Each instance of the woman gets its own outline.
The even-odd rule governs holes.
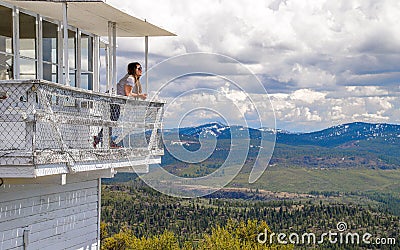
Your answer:
[[[142,74],[142,67],[138,62],[128,63],[128,73],[118,82],[117,87],[117,94],[126,96],[131,97],[139,98],[143,100],[147,99],[147,94],[142,93],[142,86],[139,80]],[[110,117],[111,121],[117,121],[120,116],[120,104],[110,104]],[[110,126],[109,130],[110,142],[110,148],[114,148],[123,147],[122,142],[116,144],[112,135],[112,129]],[[102,128],[97,136],[94,136],[94,140],[93,145],[95,149],[99,143],[103,141],[103,130]]]
[[[117,94],[126,96],[139,98],[143,100],[147,99],[147,94],[142,93],[142,86],[139,80],[142,74],[142,68],[141,66],[138,62],[128,63],[128,73],[118,82],[117,87]]]

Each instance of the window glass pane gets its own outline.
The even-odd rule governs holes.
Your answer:
[[[46,80],[54,82],[57,82],[57,65],[52,64],[48,63],[43,63],[43,79]]]
[[[36,63],[34,60],[30,59],[25,59],[21,58],[20,61],[20,79],[35,79],[36,77]]]
[[[44,19],[42,23],[43,27],[43,61],[54,63],[56,64],[57,62],[57,52],[58,36],[57,25],[46,21]]]
[[[68,54],[69,64],[69,68],[74,69],[76,68],[76,32],[69,30],[68,31]]]
[[[93,69],[93,38],[87,35],[83,34],[81,36],[81,63],[82,71],[92,71]]]
[[[71,69],[69,74],[70,82],[70,86],[76,87],[76,74],[75,70],[71,71]]]
[[[20,31],[19,33],[20,37],[20,55],[26,57],[32,58],[36,58],[36,18],[23,13],[20,13],[19,19]]]
[[[12,63],[13,58],[12,55],[7,55],[3,53],[0,52],[0,80],[6,80],[13,79],[13,71],[12,67],[13,63]]]
[[[93,90],[93,73],[82,73],[81,76],[81,88],[91,90]]]
[[[13,27],[12,23],[12,10],[8,8],[1,6],[0,7],[0,15],[1,19],[0,24],[0,52],[14,53],[12,51],[12,31]],[[1,61],[0,62],[2,64],[5,62]]]

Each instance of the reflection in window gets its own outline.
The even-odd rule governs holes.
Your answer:
[[[13,30],[12,19],[12,9],[0,6],[0,14],[1,18],[0,27],[0,80],[7,80],[13,78],[13,64],[12,35]]]
[[[21,55],[20,64],[20,71],[21,79],[36,79],[36,60],[35,62],[36,54],[36,18],[32,16],[22,13],[21,12],[19,18],[19,22],[20,28],[19,26],[20,46],[20,57]]]
[[[36,77],[36,63],[34,60],[22,58],[20,60],[20,79],[35,79]]]
[[[86,89],[92,90],[93,88],[93,37],[90,36],[82,33],[81,38],[81,70],[82,68],[81,77],[81,88]]]
[[[20,31],[19,36],[20,34],[20,56],[35,59],[36,55],[36,18],[23,13],[20,13],[19,22],[20,28],[19,26]]]
[[[1,53],[0,54],[0,80],[6,80],[13,79],[13,57],[14,56]]]
[[[57,25],[50,22],[44,21],[42,22],[43,28],[43,79],[50,81],[57,82],[57,67],[58,61],[57,63],[58,56],[57,52],[58,40],[58,32]]]
[[[93,90],[93,73],[82,73],[81,76],[81,88],[91,90]]]
[[[82,71],[92,71],[93,69],[93,38],[85,34],[82,34],[81,39],[81,55],[82,61],[81,65],[82,67]]]
[[[46,80],[54,82],[57,82],[58,78],[57,79],[58,73],[58,69],[57,65],[48,63],[47,62],[43,62],[43,79]]]
[[[70,80],[70,86],[72,86],[76,87],[76,70],[70,70],[69,76]]]
[[[69,66],[70,68],[74,68],[77,66],[75,65],[76,59],[76,32],[69,30],[68,31],[68,52]]]
[[[69,73],[70,81],[70,86],[72,86],[76,87],[76,47],[77,49],[76,42],[76,32],[72,31],[73,30],[68,30],[68,55],[69,65],[69,69],[70,75]]]

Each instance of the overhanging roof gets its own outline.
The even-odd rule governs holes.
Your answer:
[[[1,0],[26,10],[27,10],[55,20],[62,20],[62,2],[68,2],[68,23],[72,26],[79,28],[83,30],[97,35],[104,36],[108,36],[108,22],[111,21],[116,23],[117,31],[117,37],[133,37],[156,36],[176,36],[173,33],[137,18],[130,15],[102,1],[97,0],[87,1],[62,1],[58,0],[48,1],[39,1]]]

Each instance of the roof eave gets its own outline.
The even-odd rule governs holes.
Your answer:
[[[112,6],[104,1],[98,0],[49,0],[45,1],[31,0],[3,0],[3,1],[19,7],[28,11],[33,12],[52,19],[62,21],[62,3],[67,2],[68,4],[68,22],[70,25],[99,36],[108,36],[108,22],[111,21],[116,23],[117,31],[117,37],[133,37],[156,36],[176,36],[175,34],[155,25],[135,17]]]

